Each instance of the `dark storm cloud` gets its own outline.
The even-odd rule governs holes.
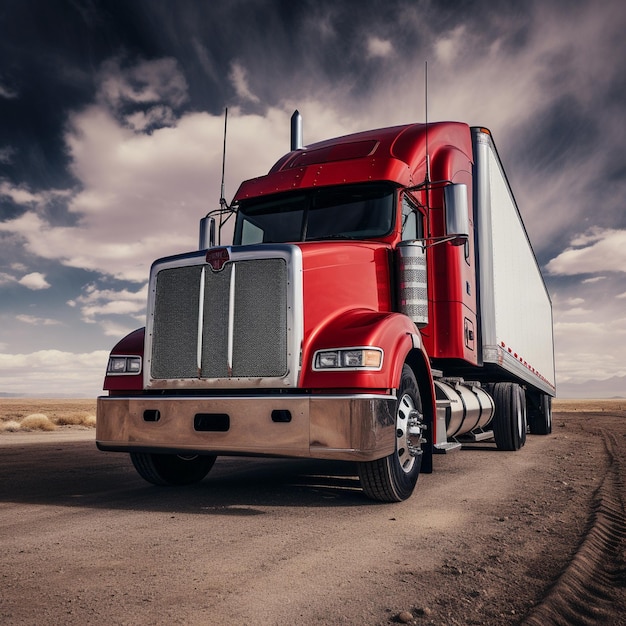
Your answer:
[[[138,57],[149,59],[170,56],[179,60],[189,80],[190,107],[216,112],[233,96],[232,88],[224,78],[226,70],[235,58],[249,69],[251,87],[263,102],[271,104],[284,96],[284,84],[313,91],[320,78],[330,81],[347,81],[356,95],[368,92],[379,76],[363,62],[365,46],[364,31],[393,40],[396,49],[423,52],[437,34],[463,22],[469,31],[480,32],[485,36],[507,23],[506,46],[522,46],[525,39],[525,14],[502,3],[499,20],[484,21],[476,4],[416,2],[392,0],[383,3],[308,1],[293,2],[289,0],[279,2],[249,1],[174,3],[169,0],[107,0],[43,2],[39,0],[7,0],[0,11],[2,84],[9,93],[19,93],[19,99],[0,98],[2,120],[11,130],[4,140],[14,144],[37,138],[36,147],[16,158],[13,167],[24,172],[31,166],[43,176],[41,164],[60,152],[59,133],[67,107],[87,102],[95,89],[94,78],[101,63],[114,55],[134,61]],[[57,177],[62,171],[62,164],[50,176]],[[25,130],[23,120],[32,120]]]
[[[378,123],[409,121],[423,117],[423,60],[431,61],[432,116],[441,119],[452,99],[459,100],[458,110],[478,110],[481,97],[485,99],[485,118],[467,121],[493,125],[501,151],[521,187],[530,176],[552,176],[555,163],[581,164],[621,113],[626,79],[609,60],[625,56],[619,3],[603,3],[599,10],[584,1],[564,2],[444,2],[397,0],[378,2],[310,0],[292,1],[237,0],[175,3],[169,0],[68,0],[51,3],[38,0],[6,0],[0,10],[0,148],[2,175],[17,184],[27,183],[31,189],[64,188],[74,185],[65,138],[69,112],[87,107],[103,89],[102,81],[114,64],[128,85],[148,67],[144,61],[169,59],[176,63],[186,83],[186,100],[171,108],[147,107],[128,98],[112,112],[124,123],[144,132],[174,123],[183,110],[204,111],[220,116],[224,106],[236,104],[245,112],[264,115],[269,107],[316,98],[332,107],[343,101],[356,117],[372,119],[372,112],[386,101],[387,118]],[[515,102],[504,103],[504,95],[526,79],[530,89],[518,93],[528,100],[519,117],[498,113],[504,122],[499,126],[493,115],[498,106],[518,106]],[[603,166],[621,181],[617,163],[623,142],[607,141]],[[619,211],[608,201],[603,208],[609,222]],[[411,116],[393,119],[393,112],[413,110]],[[138,116],[132,120],[127,116],[134,107]],[[562,229],[563,239],[574,234]]]
[[[62,134],[68,107],[75,106],[90,99],[94,92],[93,72],[104,56],[117,49],[120,39],[115,27],[105,20],[85,21],[83,13],[75,8],[75,2],[38,2],[30,0],[9,0],[0,7],[0,77],[17,92],[17,97],[12,99],[0,98],[0,114],[3,143],[12,147],[18,146],[7,170],[16,181],[28,180],[35,187],[50,187],[68,179]]]

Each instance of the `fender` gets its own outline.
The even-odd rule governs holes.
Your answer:
[[[405,315],[394,312],[378,312],[366,309],[355,309],[342,312],[316,331],[303,350],[303,362],[299,386],[308,389],[346,389],[368,391],[396,389],[399,385],[402,367],[410,351],[417,346],[422,347],[420,334],[414,323]],[[314,371],[313,366],[314,353],[319,350],[352,347],[380,347],[383,351],[383,362],[380,371],[364,370],[336,371]]]
[[[145,328],[140,328],[130,333],[115,345],[111,352],[111,356],[140,356],[144,363],[144,350]],[[135,392],[143,390],[143,371],[137,374],[115,375],[106,374],[104,381],[103,389],[110,391],[122,391],[126,392],[131,391]]]

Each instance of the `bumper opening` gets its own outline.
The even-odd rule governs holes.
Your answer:
[[[230,415],[223,413],[196,413],[194,417],[194,430],[200,432],[228,432],[230,428]]]

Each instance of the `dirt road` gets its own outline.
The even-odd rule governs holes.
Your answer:
[[[3,433],[0,437],[0,618],[1,624],[385,624],[401,622],[419,624],[626,624],[626,527],[624,521],[626,454],[626,412],[556,413],[552,436],[531,436],[520,453],[496,452],[489,444],[435,458],[435,473],[420,477],[415,495],[403,504],[375,504],[361,496],[351,465],[301,461],[220,458],[206,480],[195,486],[167,490],[146,484],[136,475],[126,455],[101,453],[95,449],[93,430],[71,430],[40,434]]]

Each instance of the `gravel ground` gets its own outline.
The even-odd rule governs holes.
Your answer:
[[[0,438],[0,622],[4,624],[394,624],[626,624],[626,529],[624,518],[626,455],[626,410],[613,404],[608,410],[555,412],[552,436],[530,436],[524,449],[516,453],[497,452],[488,443],[436,458],[434,474],[421,476],[414,496],[406,502],[391,505],[371,503],[361,495],[352,465],[275,459],[219,459],[208,477],[196,486],[163,490],[141,481],[126,455],[96,451],[93,431],[79,426],[62,427],[50,433],[2,432]]]

